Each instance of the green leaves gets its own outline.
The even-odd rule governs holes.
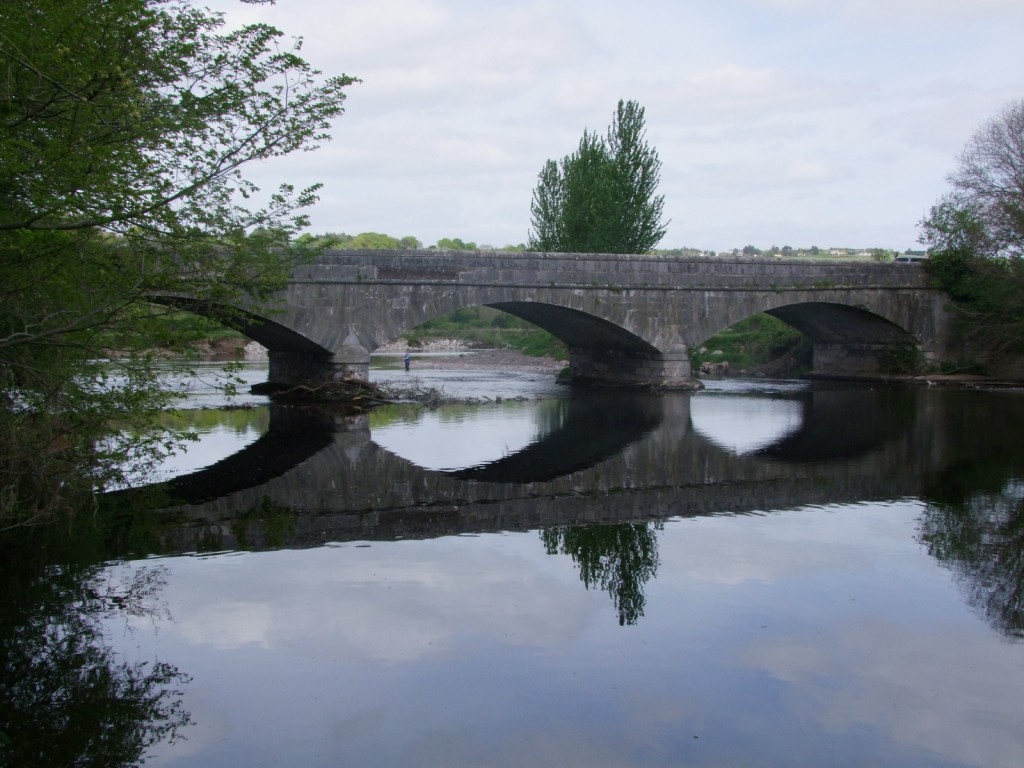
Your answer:
[[[666,231],[662,219],[664,199],[656,194],[661,164],[656,151],[645,142],[644,111],[635,101],[620,102],[605,138],[585,130],[576,152],[557,163],[549,159],[541,170],[531,204],[531,231],[529,245],[531,250],[565,252],[645,253],[656,247]]]
[[[932,277],[954,300],[965,336],[976,354],[983,359],[1007,353],[1020,354],[1024,351],[1024,174],[1024,99],[1012,103],[975,133],[960,156],[957,169],[949,178],[954,190],[936,204],[922,223],[922,240],[932,252],[926,266]]]
[[[208,306],[262,298],[284,282],[296,257],[287,244],[307,219],[303,210],[317,200],[318,184],[300,190],[286,184],[265,194],[243,172],[252,162],[319,146],[342,109],[345,88],[358,80],[347,76],[324,77],[299,56],[300,43],[285,45],[281,31],[262,24],[224,32],[222,17],[180,0],[5,0],[0,5],[0,421],[7,439],[0,438],[0,515],[8,498],[21,506],[33,503],[24,489],[25,460],[54,463],[33,445],[19,445],[25,423],[54,436],[39,445],[59,444],[67,476],[53,481],[66,490],[74,472],[79,485],[92,488],[114,473],[118,453],[100,450],[112,419],[145,422],[165,401],[148,352],[167,342],[166,308],[154,308],[147,300],[155,294],[187,295]],[[96,388],[97,360],[114,357],[125,386]],[[55,440],[62,433],[75,433],[75,441]]]

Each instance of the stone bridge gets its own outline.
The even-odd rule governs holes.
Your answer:
[[[295,268],[288,285],[266,307],[199,307],[186,296],[162,296],[156,300],[220,317],[269,349],[271,387],[352,377],[367,379],[371,352],[421,323],[464,307],[488,305],[545,328],[568,346],[573,383],[672,389],[692,387],[690,355],[710,337],[759,312],[771,314],[805,334],[813,342],[813,372],[825,375],[858,375],[885,372],[889,361],[917,353],[927,362],[937,363],[958,358],[942,293],[928,284],[923,268],[916,265],[805,262],[770,259],[689,259],[623,255],[481,252],[383,251],[327,251],[314,262]]]

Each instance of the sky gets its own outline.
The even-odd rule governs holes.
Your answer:
[[[248,172],[267,191],[284,181],[300,186],[322,182],[320,201],[310,210],[311,232],[380,232],[396,237],[412,235],[428,246],[445,236],[496,248],[526,242],[530,231],[530,201],[542,165],[574,152],[585,129],[605,133],[620,98],[637,101],[645,110],[647,141],[659,154],[666,234],[659,248],[689,247],[720,251],[753,246],[918,248],[919,223],[945,191],[958,155],[977,128],[1024,94],[1024,0],[552,0],[277,0],[275,6],[247,6],[236,0],[197,2],[226,14],[228,26],[264,21],[303,41],[303,56],[324,74],[357,76],[328,142],[316,151],[268,161]]]

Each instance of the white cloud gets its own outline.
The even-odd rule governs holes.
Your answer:
[[[317,550],[288,551],[220,557],[213,561],[179,558],[173,562],[174,578],[165,592],[174,619],[160,630],[166,641],[221,651],[233,651],[249,647],[272,653],[288,650],[309,658],[362,658],[395,663],[448,653],[458,638],[480,633],[510,645],[559,645],[588,620],[585,612],[563,610],[564,590],[575,590],[578,585],[536,567],[525,568],[515,547],[524,545],[530,555],[541,546],[540,541],[517,539],[497,540],[488,548],[467,549],[467,542],[457,538],[418,543],[412,551],[397,542],[384,547],[327,547]],[[464,553],[447,564],[435,551],[451,547]],[[528,603],[520,600],[522,594],[534,595]]]
[[[871,21],[890,20],[920,24],[932,21],[940,22],[949,19],[962,19],[1010,16],[1024,16],[1024,7],[1016,0],[972,0],[968,2],[961,0],[750,0],[756,4],[793,12],[804,12],[818,10],[837,13],[841,16]]]
[[[653,0],[635,2],[518,0],[489,4],[451,0],[330,3],[325,0],[281,0],[274,6],[245,6],[234,0],[215,0],[234,19],[265,19],[292,35],[304,36],[306,57],[325,72],[358,75],[331,143],[322,150],[266,164],[255,170],[268,188],[281,176],[300,184],[323,181],[322,202],[311,212],[314,231],[374,231],[414,235],[429,244],[446,235],[504,246],[526,239],[530,196],[542,163],[573,151],[584,129],[604,131],[619,98],[637,99],[647,110],[648,137],[663,159],[662,188],[671,225],[663,247],[690,245],[720,249],[776,243],[909,247],[917,238],[916,222],[945,189],[944,178],[974,127],[1024,90],[1024,50],[1016,39],[1024,7],[1018,0],[885,0],[742,0],[697,6]]]
[[[270,636],[272,625],[272,614],[270,606],[258,601],[248,600],[230,600],[213,604],[205,603],[183,615],[176,623],[180,634],[189,642],[206,645],[219,650],[231,650],[250,645],[265,648],[271,647]]]
[[[964,658],[963,647],[978,648],[978,636],[962,637],[962,630],[918,632],[904,625],[876,622],[840,628],[827,643],[797,641],[786,638],[757,644],[748,651],[747,662],[802,692],[787,699],[798,717],[814,722],[831,732],[848,732],[869,726],[895,742],[931,752],[957,764],[979,766],[1018,765],[1024,755],[1019,737],[1024,725],[1024,694],[1003,682],[1019,673],[1019,647],[992,637],[987,651]]]

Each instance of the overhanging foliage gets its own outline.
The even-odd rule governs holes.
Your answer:
[[[0,6],[0,490],[0,523],[79,503],[94,488],[117,476],[121,460],[130,452],[159,450],[167,445],[167,435],[148,427],[168,396],[160,391],[150,350],[172,343],[163,311],[145,302],[157,292],[180,293],[215,302],[260,298],[282,282],[291,266],[286,243],[306,222],[301,210],[316,200],[316,186],[297,190],[286,184],[253,205],[261,190],[242,173],[248,163],[318,146],[342,108],[344,88],[356,81],[346,76],[324,78],[281,40],[282,32],[262,24],[225,32],[222,18],[180,0],[6,0]],[[131,440],[107,440],[114,420],[134,424]]]

